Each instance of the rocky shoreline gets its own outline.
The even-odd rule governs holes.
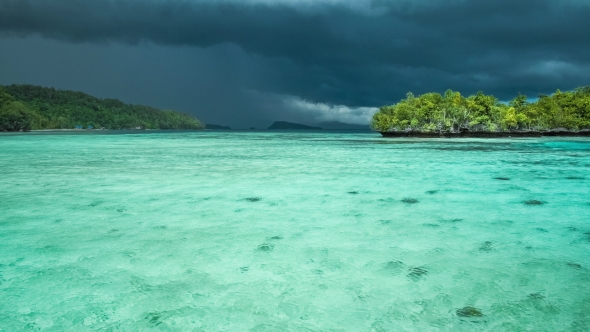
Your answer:
[[[405,137],[428,138],[496,138],[519,137],[533,137],[554,136],[577,137],[590,137],[590,130],[573,131],[563,130],[550,130],[546,131],[502,131],[498,132],[484,131],[472,131],[450,132],[432,132],[410,131],[402,131],[380,132],[383,137]]]

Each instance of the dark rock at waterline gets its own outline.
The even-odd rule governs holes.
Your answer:
[[[475,308],[475,307],[468,306],[459,309],[458,308],[456,312],[457,316],[462,317],[481,317],[484,315],[483,314],[480,309]]]
[[[257,202],[261,200],[261,198],[257,197],[248,197],[250,198],[245,198],[246,201],[253,202]]]
[[[507,177],[506,177],[495,177],[494,179],[498,180],[507,181],[511,179]]]
[[[526,205],[541,205],[545,204],[545,202],[537,200],[527,200],[523,202]]]
[[[271,251],[273,250],[275,245],[271,243],[265,243],[258,246],[258,250],[263,251],[267,251],[265,252]]]
[[[465,138],[469,137],[478,138],[489,138],[512,137],[539,137],[543,136],[541,132],[525,131],[502,132],[480,131],[475,131],[463,130],[459,132],[433,132],[411,131],[402,131],[380,132],[383,137],[408,137],[431,138],[439,138],[443,137],[448,138]]]
[[[409,273],[410,274],[406,275],[415,281],[419,280],[421,277],[427,274],[428,274],[428,272],[425,268],[421,267],[415,267],[409,269]]]
[[[405,198],[401,200],[403,203],[410,204],[414,204],[420,202],[417,199],[413,198]]]
[[[462,130],[459,132],[433,132],[411,131],[402,131],[380,132],[383,137],[409,137],[432,138],[470,138],[468,137],[477,138],[491,138],[514,137],[531,137],[554,136],[590,136],[590,131],[588,130],[575,131],[559,130],[535,131],[501,131],[497,132],[487,131],[476,131]]]

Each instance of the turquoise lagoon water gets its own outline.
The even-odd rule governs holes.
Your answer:
[[[207,132],[133,133],[129,134],[3,134],[0,139],[0,331],[451,331],[590,331],[590,139],[569,138],[509,139],[384,139],[373,133],[303,132]],[[465,317],[458,315],[465,306],[479,309],[481,316]]]

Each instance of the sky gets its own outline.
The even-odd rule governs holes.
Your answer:
[[[396,103],[408,93],[442,92],[451,89],[466,95],[482,91],[508,101],[521,92],[530,97],[590,85],[590,0],[348,0],[63,0],[0,0],[0,84],[30,84],[81,91],[103,98],[118,98],[127,103],[142,104],[189,113],[206,123],[228,125],[234,128],[267,127],[276,120],[313,124],[324,120],[366,124],[380,106]]]

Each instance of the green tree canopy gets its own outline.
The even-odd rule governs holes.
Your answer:
[[[558,91],[550,96],[542,96],[535,102],[529,103],[526,96],[520,94],[507,104],[501,103],[494,96],[486,95],[481,92],[464,98],[459,92],[448,90],[442,95],[435,93],[428,93],[418,96],[409,93],[405,98],[396,104],[382,107],[373,117],[371,125],[373,129],[382,132],[392,131],[459,132],[467,130],[474,131],[544,130],[561,128],[569,130],[590,129],[590,87],[582,87],[569,92]]]
[[[72,129],[77,127],[88,128],[127,129],[135,128],[150,129],[203,129],[204,125],[192,116],[174,111],[164,111],[148,106],[126,104],[116,99],[100,99],[81,92],[65,90],[28,85],[0,86],[0,131],[7,131],[41,129]]]

